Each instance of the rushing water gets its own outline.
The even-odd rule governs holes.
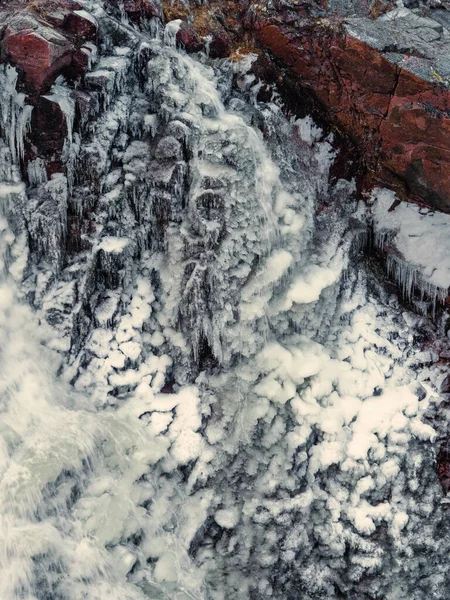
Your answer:
[[[440,504],[441,494],[433,470],[433,429],[421,419],[433,402],[429,373],[416,371],[414,333],[419,324],[384,293],[356,255],[353,186],[343,181],[330,188],[327,174],[333,158],[331,147],[310,119],[286,121],[277,102],[257,103],[248,66],[192,59],[174,47],[175,22],[159,40],[136,34],[135,46],[119,48],[107,39],[89,81],[108,75],[111,85],[101,93],[104,111],[82,133],[71,131],[66,150],[68,174],[48,181],[36,164],[28,188],[20,183],[18,163],[29,116],[24,99],[15,92],[15,71],[6,67],[2,73],[1,222],[0,346],[1,350],[0,491],[0,598],[4,600],[121,600],[143,598],[238,600],[271,598],[281,600],[386,598],[411,600],[448,599],[448,535]],[[82,250],[66,256],[67,207],[81,216],[89,207],[93,225]],[[73,106],[62,81],[52,94]],[[238,78],[241,91],[232,90],[232,77]]]

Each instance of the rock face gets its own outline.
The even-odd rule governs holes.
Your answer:
[[[18,72],[7,65],[0,65],[0,196],[10,195],[11,231],[0,231],[0,260],[20,287],[20,309],[21,320],[11,325],[24,339],[10,335],[10,318],[0,319],[3,357],[24,366],[2,389],[17,390],[24,372],[25,395],[2,394],[13,402],[1,442],[11,453],[11,477],[1,495],[10,517],[9,500],[25,480],[24,503],[20,504],[6,562],[0,559],[0,572],[18,572],[15,582],[0,576],[0,598],[94,598],[100,589],[104,598],[178,597],[291,600],[302,598],[364,600],[389,597],[393,581],[409,600],[429,599],[431,577],[438,573],[431,595],[435,600],[447,600],[450,537],[442,514],[431,445],[432,429],[421,424],[420,398],[401,361],[415,357],[416,340],[402,308],[375,301],[376,281],[366,281],[365,266],[353,253],[366,222],[358,224],[353,184],[328,185],[333,149],[310,118],[292,121],[285,117],[273,88],[266,88],[266,102],[255,98],[259,84],[247,61],[236,68],[220,58],[241,47],[251,50],[254,31],[279,31],[244,3],[207,5],[212,22],[202,23],[202,7],[180,30],[179,42],[191,51],[205,39],[219,60],[194,59],[174,47],[174,23],[156,40],[136,3],[92,3],[100,28],[98,54],[92,40],[95,22],[74,6],[52,8],[53,27],[28,8],[18,14],[29,30],[62,48],[62,64],[43,51],[48,73],[43,79],[20,44],[15,55]],[[28,332],[22,298],[30,300],[45,328],[46,346],[60,353],[57,387],[46,387],[47,370],[41,345],[27,350]],[[272,70],[270,84],[287,72],[302,83],[288,52]],[[30,407],[30,434],[16,435],[15,420]],[[26,526],[25,513],[36,532],[36,544],[16,544]],[[341,29],[327,28],[316,45],[340,39]],[[69,381],[78,392],[64,398],[59,382]],[[356,48],[347,79],[360,69]],[[370,127],[380,127],[376,110],[386,110],[380,97]],[[94,405],[103,420],[98,425],[88,419]],[[74,425],[73,404],[79,397],[82,410]],[[50,404],[30,402],[30,388]],[[46,378],[29,379],[34,368]],[[42,545],[42,532],[56,544]],[[359,125],[350,114],[347,128]],[[24,585],[24,566],[31,572]]]
[[[26,93],[33,95],[47,92],[58,76],[71,68],[73,73],[83,74],[85,70],[79,60],[79,49],[87,42],[95,41],[97,33],[97,25],[95,19],[88,13],[82,10],[80,4],[68,1],[57,5],[43,3],[39,13],[35,13],[32,5],[27,5],[17,12],[2,15],[6,22],[3,31],[1,46],[1,59],[17,67],[21,74],[21,84]],[[48,15],[45,9],[48,8]]]
[[[66,86],[63,90],[61,99],[51,91],[56,79],[61,76],[72,84],[83,77],[88,69],[91,56],[95,49],[98,25],[95,18],[89,13],[83,10],[80,4],[71,0],[49,0],[38,4],[33,3],[9,4],[0,14],[0,55],[0,61],[14,66],[18,70],[17,91],[25,93],[26,103],[33,107],[25,138],[23,164],[25,173],[28,164],[38,158],[44,161],[44,165],[48,176],[64,170],[61,159],[68,133],[72,127],[75,114],[71,109],[72,104],[70,87]]]
[[[404,9],[391,12],[374,21],[367,18],[297,18],[292,21],[286,15],[267,20],[261,24],[258,36],[261,46],[273,55],[285,72],[306,90],[331,124],[347,135],[362,153],[367,187],[379,184],[391,187],[403,198],[423,203],[446,212],[450,212],[450,157],[449,126],[450,92],[448,88],[450,39],[448,30],[437,21]]]
[[[212,0],[206,8],[193,2],[188,10],[185,4],[164,2],[166,18],[182,18],[184,23],[177,40],[192,52],[198,51],[208,35],[212,36],[210,55],[215,58],[231,55],[239,48],[266,52],[276,62],[270,66],[271,75],[293,110],[313,112],[333,131],[343,135],[347,146],[355,149],[351,161],[358,163],[357,173],[361,191],[377,185],[389,186],[402,197],[450,213],[450,145],[448,133],[450,100],[450,63],[447,59],[450,49],[450,17],[443,2],[409,2],[410,8],[394,9],[394,3],[384,0],[363,3],[335,1],[276,2],[270,5],[231,1],[218,3]]]

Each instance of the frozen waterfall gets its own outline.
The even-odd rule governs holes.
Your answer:
[[[213,61],[202,55],[192,58],[175,48],[176,23],[155,39],[133,31],[129,25],[116,23],[128,45],[117,47],[104,31],[104,46],[85,80],[97,100],[97,115],[74,130],[74,104],[61,80],[48,98],[63,98],[68,127],[66,172],[47,178],[40,163],[34,164],[26,183],[19,176],[30,109],[16,91],[14,70],[1,66],[0,219],[0,600],[189,600],[448,599],[450,537],[434,467],[434,429],[424,420],[437,398],[432,385],[441,375],[437,367],[417,369],[419,349],[413,340],[417,320],[385,292],[354,247],[362,223],[356,223],[353,185],[348,182],[327,183],[334,151],[310,118],[286,120],[278,100],[257,102],[248,71],[251,62]]]

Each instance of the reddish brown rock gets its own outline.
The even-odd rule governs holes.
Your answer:
[[[257,34],[261,46],[269,51],[294,80],[314,98],[325,119],[351,140],[362,154],[367,187],[380,184],[390,186],[402,197],[429,205],[450,213],[450,90],[441,83],[428,81],[405,69],[397,66],[377,49],[350,34],[339,19],[309,19],[296,24],[295,28],[271,21],[264,23]]]
[[[16,32],[7,29],[2,44],[2,50],[8,61],[19,69],[23,76],[23,84],[28,91],[34,93],[40,93],[49,89],[56,78],[63,68],[71,64],[73,50],[66,38],[51,30],[46,31],[46,37],[39,31],[28,29]]]
[[[83,76],[87,71],[89,67],[89,50],[83,47],[82,47],[74,51],[70,65],[65,69],[64,73],[65,77],[71,81],[76,80]]]
[[[200,39],[196,32],[192,26],[185,22],[181,26],[177,34],[176,38],[178,43],[189,53],[193,53],[201,51],[204,47],[204,43]]]
[[[221,58],[225,58],[230,56],[232,47],[232,42],[230,37],[225,30],[216,30],[211,33],[212,38],[209,44],[208,50],[209,52],[209,56],[214,59]]]
[[[64,171],[64,167],[61,160],[64,145],[68,130],[65,116],[58,103],[42,96],[36,97],[28,99],[34,108],[32,112],[30,127],[25,139],[25,155],[26,163],[39,157],[44,159],[49,177],[54,173]]]
[[[150,0],[124,0],[123,5],[124,10],[132,21],[136,23],[140,23],[144,19],[148,19],[154,17],[160,17],[160,11],[158,5]]]
[[[21,4],[16,11],[0,13],[4,23],[0,31],[1,43],[0,47],[2,59],[17,67],[20,74],[20,83],[22,90],[31,95],[46,93],[60,74],[72,79],[82,76],[88,67],[88,61],[83,45],[89,41],[97,40],[97,24],[94,18],[84,10],[80,10],[80,4],[71,0],[44,0],[38,3]]]
[[[69,13],[64,22],[64,29],[78,38],[84,41],[96,41],[98,26],[96,22],[89,14],[84,11],[75,11]]]

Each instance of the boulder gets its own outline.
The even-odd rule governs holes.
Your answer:
[[[65,67],[69,66],[72,60],[73,48],[69,41],[63,36],[49,28],[39,26],[34,30],[29,28],[18,31],[8,27],[5,33],[2,43],[2,53],[10,63],[18,68],[22,75],[22,80],[25,90],[30,93],[43,93],[49,89],[58,75]]]
[[[191,53],[195,53],[201,51],[204,47],[204,42],[201,41],[195,30],[192,26],[185,22],[183,22],[178,32],[176,37],[177,41],[181,46],[185,48],[186,52]]]
[[[94,17],[93,17],[87,12],[83,10],[77,10],[68,14],[64,21],[64,29],[78,38],[84,41],[95,41],[97,37],[98,25]]]
[[[222,29],[211,32],[211,39],[209,43],[208,50],[209,56],[214,59],[221,58],[225,58],[230,56],[232,47],[232,41],[229,35],[225,30]]]

